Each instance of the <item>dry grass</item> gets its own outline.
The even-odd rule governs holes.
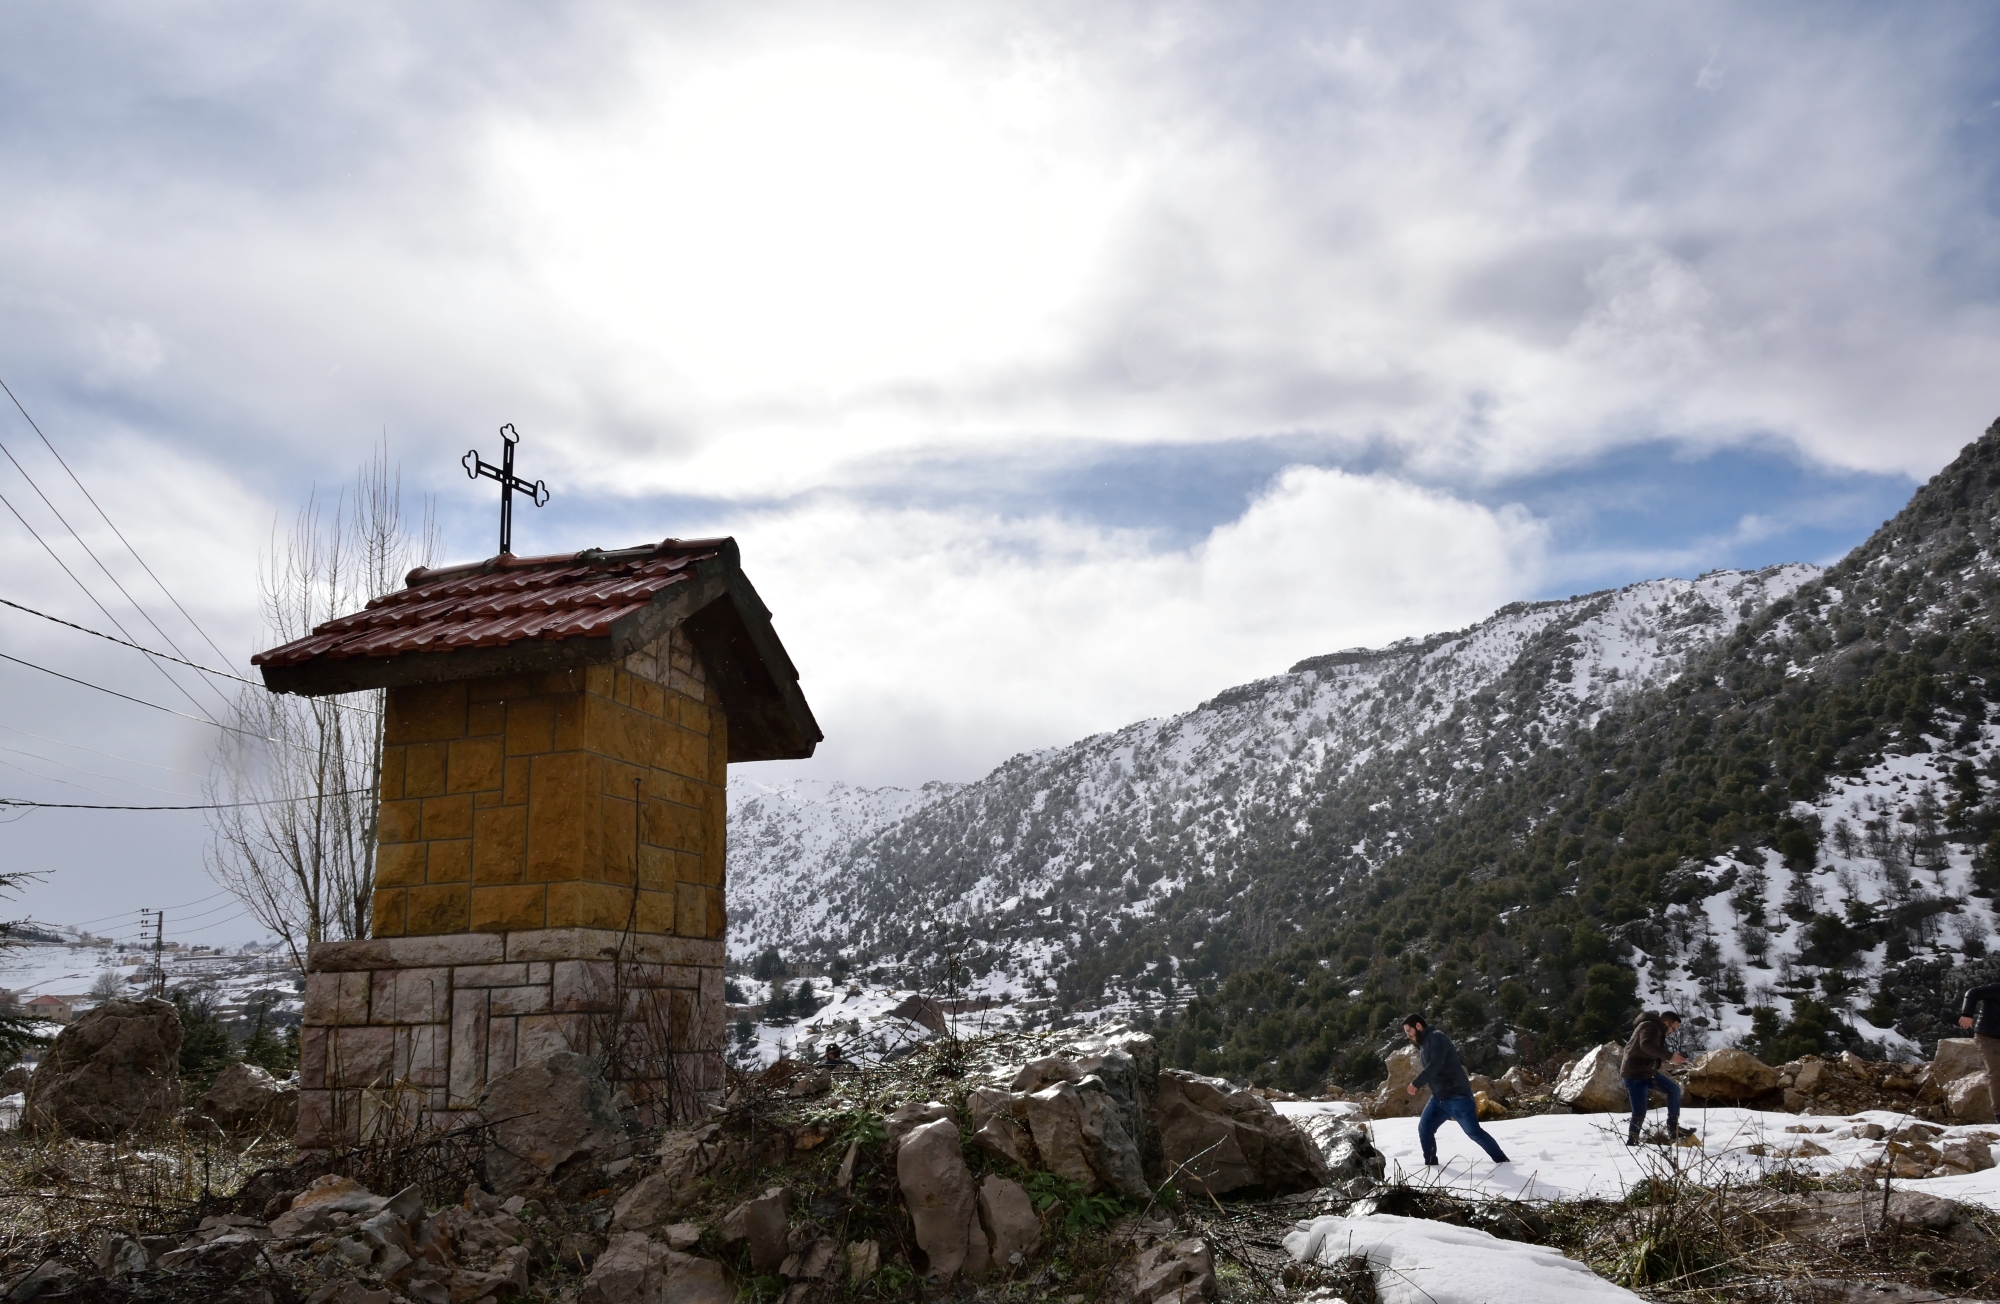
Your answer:
[[[107,1143],[0,1132],[0,1263],[15,1271],[52,1256],[80,1264],[97,1230],[113,1227],[137,1234],[174,1234],[194,1225],[201,1217],[230,1208],[234,1195],[261,1170],[287,1165],[294,1154],[287,1140],[267,1135],[230,1143],[205,1130],[174,1125],[134,1138]]]

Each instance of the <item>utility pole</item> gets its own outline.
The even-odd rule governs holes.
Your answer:
[[[142,908],[142,943],[146,926],[149,921],[153,930],[153,971],[150,995],[164,998],[166,985],[163,962],[164,911]]]

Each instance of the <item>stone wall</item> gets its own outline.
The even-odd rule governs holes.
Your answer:
[[[386,1110],[437,1125],[452,1125],[474,1106],[485,1083],[499,1073],[553,1052],[571,1050],[604,1056],[621,1068],[622,1086],[649,1111],[720,1086],[724,1005],[722,940],[640,935],[586,927],[328,942],[310,947],[301,1048],[301,1097],[297,1142],[306,1149],[351,1144],[378,1128]]]
[[[620,664],[391,689],[387,698],[372,935],[379,938],[582,926],[717,940],[724,929],[726,719],[686,638],[678,629]]]

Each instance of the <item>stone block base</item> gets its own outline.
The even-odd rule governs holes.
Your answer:
[[[310,1150],[349,1145],[413,1126],[458,1124],[475,1107],[486,1081],[516,1066],[562,1050],[591,1054],[649,1117],[684,1110],[721,1087],[724,1004],[722,940],[566,928],[388,938],[315,944],[309,949],[301,1044],[301,1090],[297,1144]]]

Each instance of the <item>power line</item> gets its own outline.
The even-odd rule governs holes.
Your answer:
[[[0,729],[42,742],[86,752],[90,754],[130,764],[200,779],[205,775],[176,768],[119,756],[81,745],[46,737],[0,722]]]
[[[63,761],[20,749],[0,746],[1,751],[59,766],[87,776],[139,787],[145,790],[178,797],[187,795],[167,790],[159,789],[137,781],[87,770]],[[37,776],[56,782],[64,782],[52,776]]]
[[[0,493],[0,505],[4,505],[51,557],[69,578],[78,586],[114,627],[129,637],[129,633],[122,624],[68,566],[35,528],[20,512],[3,493]],[[158,661],[149,658],[149,662],[199,710],[205,710],[182,685],[170,675]],[[0,452],[6,452],[11,461],[12,453],[7,451],[4,444],[0,444]],[[34,487],[34,482],[29,478],[29,483]],[[23,469],[22,474],[27,479],[26,473]],[[39,487],[35,486],[39,495]],[[44,495],[44,503],[48,501]],[[17,461],[15,466],[20,469]],[[60,513],[56,513],[61,520]]]
[[[67,925],[74,928],[80,928],[86,925],[103,922],[107,920],[118,919],[137,913],[139,908],[133,908],[128,910]],[[187,903],[182,903],[164,908],[170,910],[179,910],[206,903],[224,895],[230,895],[227,889]]]
[[[13,798],[0,797],[0,807],[28,809],[62,809],[140,811],[187,811],[232,809],[264,806],[367,793],[370,789],[355,789],[336,792],[307,794],[295,797],[276,798],[242,802],[187,805],[131,805],[107,804],[52,803]]]
[[[0,766],[4,766],[42,781],[78,788],[84,791],[108,797],[114,795],[87,785],[38,773],[16,763],[0,759]]]
[[[4,380],[0,378],[0,387],[86,498],[160,590],[223,661],[228,662],[228,657],[157,576],[89,492]]]
[[[0,604],[68,628],[139,651],[149,656],[175,662],[206,674],[257,687],[264,687],[263,683],[225,671],[218,670],[135,643],[40,611],[11,600],[0,598]]]
[[[0,653],[0,658],[115,697],[181,718],[281,746],[285,746],[312,754],[310,750],[281,740],[204,717],[191,715],[68,675],[5,653]]]

